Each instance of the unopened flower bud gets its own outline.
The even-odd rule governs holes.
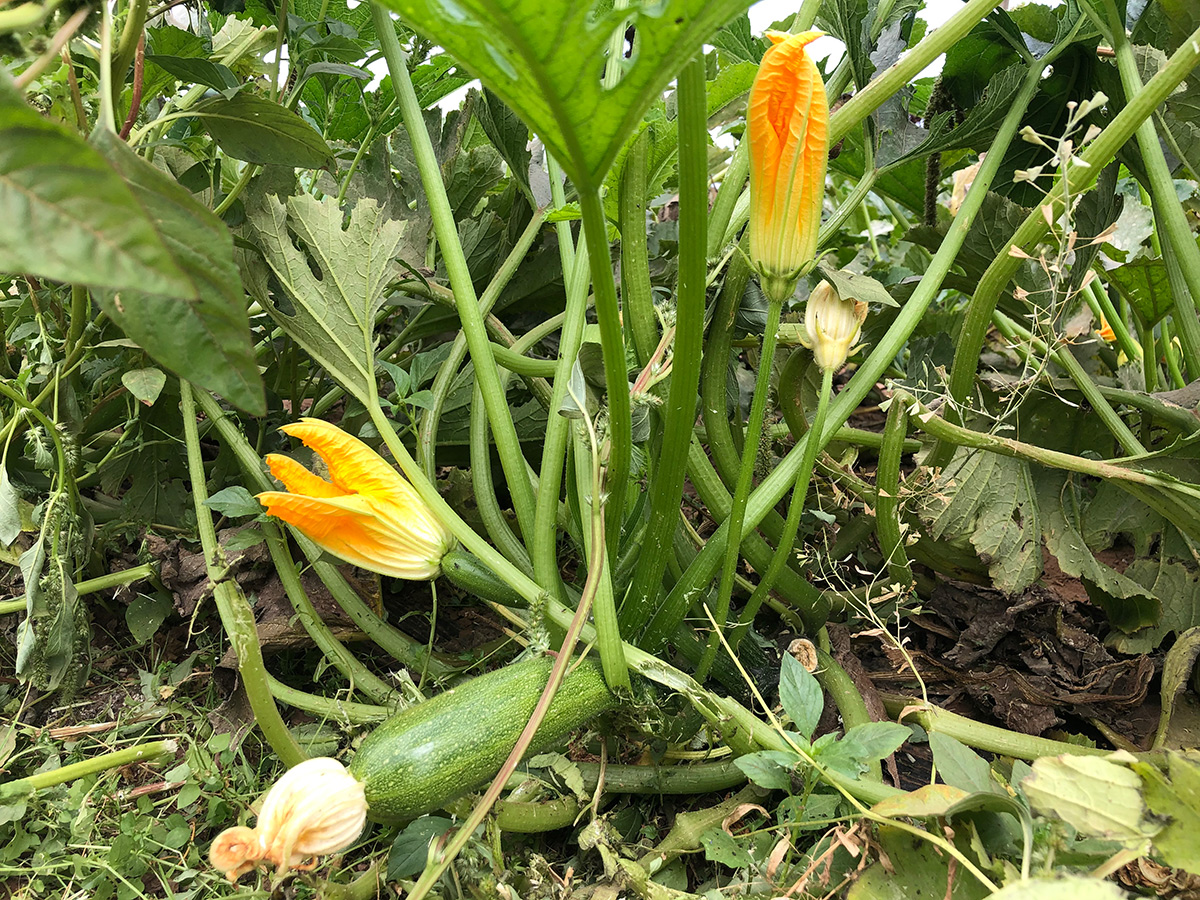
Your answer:
[[[804,322],[807,335],[803,341],[804,345],[813,351],[815,361],[821,369],[839,369],[844,365],[847,357],[856,347],[867,312],[867,303],[851,298],[843,301],[828,282],[821,282],[812,292],[807,303]]]

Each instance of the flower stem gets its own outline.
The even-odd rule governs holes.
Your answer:
[[[714,615],[717,630],[723,629],[728,619],[734,577],[740,552],[746,508],[761,444],[762,427],[770,385],[783,299],[773,296],[768,298],[767,319],[757,376],[744,439],[740,468],[732,502],[730,516],[725,520],[728,530]],[[719,646],[719,635],[714,632],[709,638],[705,652],[696,670],[697,680],[703,682],[709,671]]]
[[[914,584],[914,578],[907,554],[900,519],[899,491],[901,460],[904,450],[904,441],[907,431],[907,410],[904,404],[893,398],[889,406],[876,472],[876,485],[878,493],[875,509],[876,533],[888,570],[889,578],[906,590]]]
[[[158,578],[158,567],[150,563],[134,567],[106,574],[89,580],[78,582],[75,586],[76,593],[80,596],[114,588],[144,580]]]
[[[766,598],[774,586],[793,552],[801,516],[806,502],[811,475],[815,467],[816,458],[825,443],[815,437],[823,434],[825,421],[832,390],[833,369],[825,367],[822,371],[822,383],[817,406],[810,432],[814,437],[805,443],[804,457],[797,472],[784,529],[771,560],[743,610],[739,625],[729,637],[729,644],[735,651],[743,635],[749,628]]]

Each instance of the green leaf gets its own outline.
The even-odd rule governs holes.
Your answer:
[[[870,48],[865,27],[869,21],[868,0],[830,0],[822,3],[816,22],[817,26],[845,43],[855,86],[861,89],[869,82],[874,67],[869,58]]]
[[[192,112],[203,120],[204,125],[222,150],[230,156],[251,163],[313,169],[323,167],[333,159],[332,151],[318,132],[300,116],[277,103],[242,91],[231,99],[215,98],[193,107]]]
[[[975,877],[958,867],[951,873],[948,859],[930,843],[892,826],[881,826],[877,832],[878,841],[890,865],[875,863],[863,872],[847,893],[847,900],[927,900],[931,898],[954,900],[981,900],[990,893]]]
[[[780,700],[785,712],[805,739],[810,739],[824,709],[824,696],[822,688],[813,675],[788,652],[782,656],[780,675]]]
[[[934,488],[917,510],[927,522],[934,539],[968,537],[998,588],[1007,593],[1017,593],[1030,585],[1041,573],[1041,530],[1038,507],[1028,462],[981,451],[959,450],[937,478]]]
[[[790,790],[792,785],[790,772],[802,757],[792,751],[759,751],[738,757],[734,764],[743,772],[750,781],[759,786],[771,790]]]
[[[155,64],[179,80],[189,83],[205,85],[219,91],[224,91],[237,88],[239,84],[237,77],[227,66],[200,58],[150,54],[145,57],[147,62]]]
[[[143,216],[152,222],[159,238],[188,280],[188,292],[157,293],[148,288],[98,292],[98,300],[110,317],[158,362],[203,387],[214,391],[256,416],[265,413],[265,400],[250,335],[241,282],[233,257],[232,237],[224,224],[211,211],[197,202],[187,190],[139,157],[113,133],[100,128],[91,139],[116,172],[125,178]]]
[[[521,116],[559,161],[580,190],[597,189],[622,145],[666,85],[715,30],[751,5],[750,0],[664,0],[619,10],[595,0],[456,0],[450,5],[437,0],[390,0],[385,4],[400,14],[404,21],[446,49]],[[622,61],[620,82],[609,90],[600,84],[611,36],[619,29],[623,34],[628,21],[635,33],[632,57]]]
[[[264,196],[261,206],[247,210],[252,231],[267,263],[279,281],[288,302],[267,292],[265,281],[252,283],[251,290],[277,323],[346,389],[364,402],[368,396],[368,379],[375,377],[368,364],[365,341],[373,331],[374,316],[381,303],[385,287],[395,278],[392,260],[403,236],[405,224],[385,218],[375,200],[364,198],[355,205],[343,230],[343,215],[334,196],[318,201],[307,194],[288,198],[286,207],[276,196]],[[293,233],[308,252],[302,252],[293,241]]]
[[[122,383],[136,399],[148,406],[152,406],[161,393],[166,381],[166,375],[158,368],[139,368],[123,373],[121,379]]]
[[[154,635],[173,609],[172,603],[169,597],[138,594],[126,609],[126,623],[135,641],[139,645],[146,642]]]
[[[1128,302],[1133,305],[1143,320],[1150,326],[1156,325],[1174,308],[1174,300],[1165,263],[1161,258],[1141,257],[1106,272],[1108,279]]]
[[[747,849],[743,847],[730,835],[719,827],[710,829],[702,834],[700,840],[705,852],[705,858],[710,861],[719,863],[733,869],[748,868],[753,865],[753,859]]]
[[[913,733],[908,727],[894,722],[871,722],[852,727],[835,743],[823,746],[818,759],[826,765],[855,777],[867,770],[869,764],[886,758],[896,751]]]
[[[531,156],[528,146],[529,133],[527,128],[517,115],[497,96],[490,91],[484,90],[483,101],[475,106],[476,117],[490,140],[508,166],[511,177],[515,178],[525,194],[532,199],[529,175]]]
[[[972,750],[952,737],[933,731],[929,736],[929,741],[934,757],[934,763],[941,778],[947,784],[971,793],[982,792],[1004,792],[992,776],[989,764]]]
[[[951,112],[940,113],[929,125],[927,136],[921,144],[896,161],[902,162],[952,150],[963,149],[985,150],[990,145],[1022,84],[1026,71],[1024,65],[1016,64],[997,73],[988,83],[983,97],[960,124],[953,125],[955,115]]]
[[[451,829],[454,824],[452,820],[443,817],[426,815],[414,820],[397,836],[390,850],[388,860],[387,877],[389,881],[412,876],[423,870],[427,862],[431,842]]]
[[[232,486],[223,489],[213,494],[205,501],[205,505],[222,515],[233,518],[248,516],[257,516],[263,512],[263,508],[255,498],[244,486]]]
[[[1063,819],[1084,835],[1117,841],[1132,849],[1144,846],[1148,838],[1160,829],[1146,818],[1147,809],[1142,795],[1142,779],[1127,768],[1097,756],[1067,756],[1040,758],[1032,764],[1033,773],[1021,786],[1035,810]]]
[[[22,524],[20,510],[20,498],[15,487],[11,481],[6,467],[0,464],[0,547],[7,547],[13,543],[22,531]]]
[[[132,287],[195,299],[195,288],[115,167],[74,132],[42,116],[27,105],[7,74],[0,73],[0,271],[26,273],[59,281],[114,288]]]
[[[882,284],[873,277],[835,268],[822,261],[817,267],[820,274],[837,292],[842,299],[853,298],[863,302],[893,307],[899,306]]]

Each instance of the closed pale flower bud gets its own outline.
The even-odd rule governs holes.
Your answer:
[[[215,839],[210,850],[210,861],[233,881],[262,863],[271,863],[281,872],[312,867],[305,861],[344,850],[358,838],[366,823],[367,806],[363,786],[336,759],[321,757],[308,760],[293,767],[278,780],[265,797],[255,827],[236,826],[225,830]]]
[[[812,292],[807,303],[804,322],[806,334],[803,344],[813,351],[815,363],[822,369],[838,369],[845,364],[846,358],[856,347],[867,312],[867,304],[852,298],[843,300],[827,282],[821,282]]]
[[[769,30],[766,35],[774,44],[766,52],[750,92],[747,114],[750,166],[749,255],[770,298],[781,301],[790,293],[798,274],[815,257],[823,201],[828,152],[828,108],[824,85],[814,61],[804,48],[823,33],[815,30],[794,35]]]
[[[272,474],[286,486],[288,492],[270,491],[256,495],[268,513],[296,527],[323,549],[359,567],[386,575],[412,580],[431,580],[439,575],[441,558],[456,545],[453,535],[399,472],[359,439],[320,419],[306,418],[281,429],[315,451],[327,465],[328,482],[289,457],[273,454],[266,458]]]

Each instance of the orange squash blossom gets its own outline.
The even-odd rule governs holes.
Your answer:
[[[750,258],[763,277],[763,285],[769,297],[775,294],[789,295],[797,275],[815,256],[822,209],[828,153],[828,104],[821,75],[805,47],[823,33],[810,31],[794,35],[769,30],[766,35],[774,44],[766,52],[750,92],[747,115],[750,164],[750,207],[749,234]]]
[[[306,418],[281,429],[315,451],[325,463],[330,480],[323,479],[289,457],[273,454],[265,458],[273,476],[285,485],[287,492],[271,491],[256,495],[271,515],[290,523],[328,552],[355,565],[385,575],[413,580],[429,580],[439,575],[441,558],[456,544],[452,534],[421,499],[414,488],[395,469],[359,439],[322,420]]]

